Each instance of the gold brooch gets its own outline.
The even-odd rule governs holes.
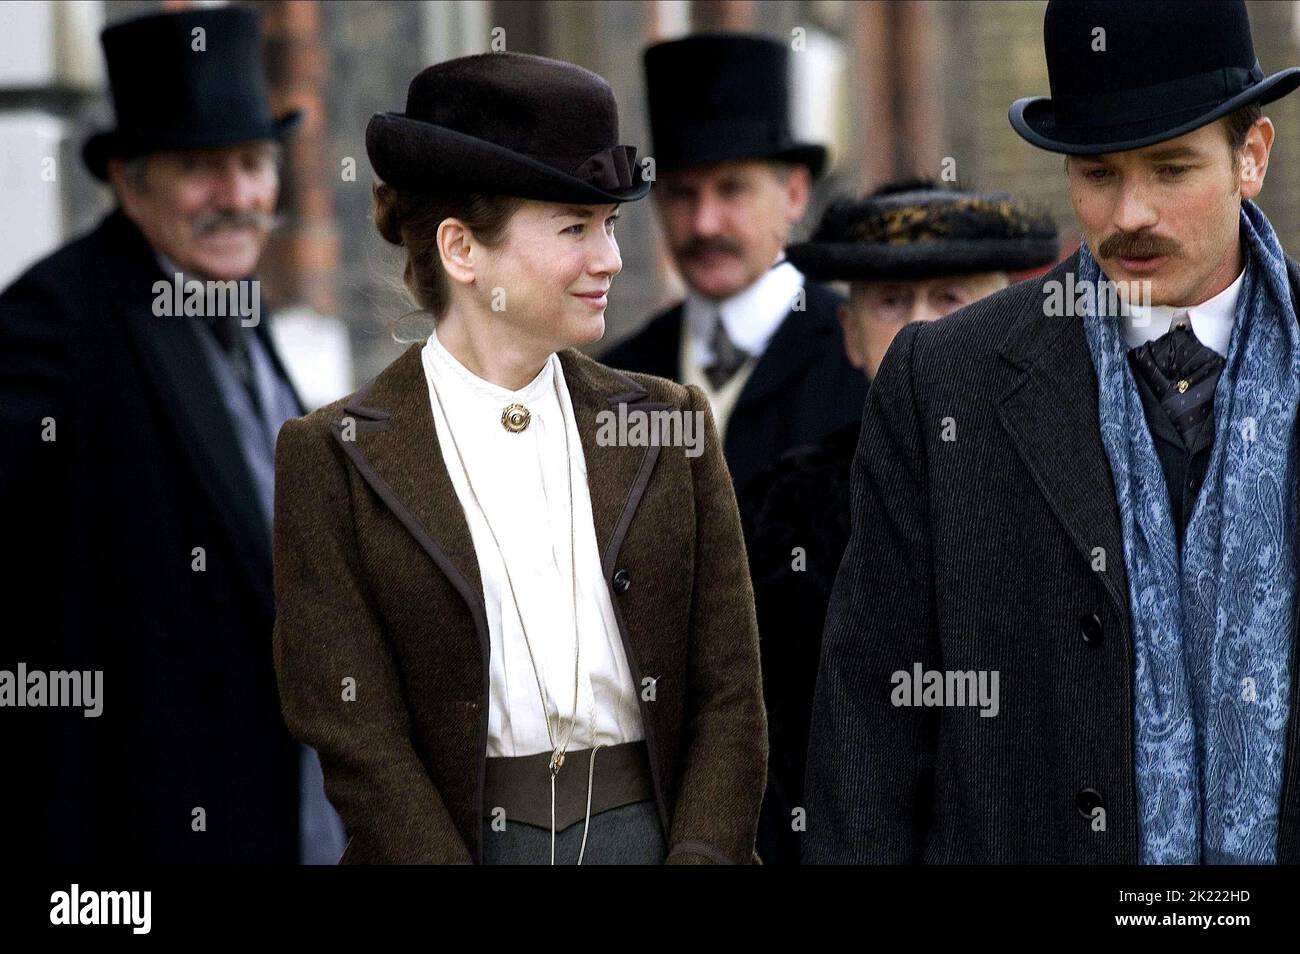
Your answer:
[[[501,421],[504,428],[513,433],[519,433],[526,429],[530,422],[531,415],[527,408],[520,404],[516,403],[506,407],[502,414]]]

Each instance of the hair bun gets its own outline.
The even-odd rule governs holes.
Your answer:
[[[373,218],[376,228],[384,239],[394,245],[401,246],[405,244],[402,236],[401,227],[403,218],[400,197],[396,190],[381,181],[374,185],[374,200]]]

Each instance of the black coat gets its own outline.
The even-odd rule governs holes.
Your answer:
[[[907,324],[897,336],[871,388],[851,484],[853,533],[832,593],[814,702],[806,784],[808,823],[802,859],[813,862],[1138,863],[1131,629],[1119,510],[1100,434],[1096,376],[1080,319],[1045,316],[1045,284],[1077,269],[1077,254],[1039,278],[1015,285],[936,322]],[[981,718],[979,707],[894,707],[890,675],[920,663],[925,670],[998,670],[999,713]],[[1300,725],[1293,650],[1291,701],[1278,839],[1279,861],[1300,863]],[[1106,551],[1105,570],[1093,570],[1096,547]],[[1294,298],[1300,277],[1289,262]],[[1097,805],[1105,816],[1084,814]]]
[[[773,335],[736,402],[726,428],[724,452],[743,513],[746,486],[788,450],[813,442],[859,418],[867,389],[864,376],[847,361],[836,311],[843,299],[824,286],[810,282],[805,284],[805,310],[789,312]],[[610,366],[681,381],[679,362],[684,307],[680,304],[653,318],[645,328],[613,347],[599,359]]]
[[[750,522],[745,528],[759,630],[769,737],[769,781],[761,813],[758,837],[759,853],[766,864],[799,864],[801,834],[792,827],[793,810],[802,806],[810,716],[820,654],[820,644],[832,587],[850,534],[849,477],[861,423],[855,421],[814,444],[788,452],[774,466],[750,484],[745,503]]]
[[[80,710],[18,708],[0,713],[21,746],[5,788],[7,835],[16,857],[79,862],[295,862],[298,837],[298,749],[281,720],[272,662],[273,597],[269,532],[220,393],[198,340],[200,318],[154,317],[152,283],[165,278],[148,245],[127,218],[117,211],[91,232],[39,262],[0,295],[0,489],[10,566],[0,577],[6,636],[0,647],[0,670],[103,670],[103,714],[86,719]],[[41,441],[43,419],[55,420],[56,441]],[[196,546],[206,550],[206,571],[191,569]],[[206,813],[206,832],[191,831],[196,807]],[[257,330],[275,359],[264,319]]]

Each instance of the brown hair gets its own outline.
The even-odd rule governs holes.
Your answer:
[[[503,240],[508,222],[525,200],[515,197],[469,194],[450,196],[401,192],[382,182],[377,182],[374,187],[373,220],[381,236],[390,243],[407,248],[407,260],[403,275],[404,283],[418,306],[436,318],[442,314],[449,301],[448,279],[436,245],[437,230],[443,220],[451,217],[462,221],[480,243],[488,247],[498,246]]]
[[[1247,134],[1254,124],[1262,115],[1262,109],[1258,101],[1239,108],[1223,118],[1224,125],[1230,147],[1234,172],[1238,169],[1240,161],[1239,153],[1246,140]]]

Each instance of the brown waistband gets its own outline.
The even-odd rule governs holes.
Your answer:
[[[493,818],[495,809],[502,808],[508,821],[525,823],[551,830],[550,751],[519,757],[494,757],[486,759],[483,816]],[[644,740],[601,747],[596,751],[591,800],[591,815],[655,797],[647,747]],[[586,818],[589,769],[592,749],[568,751],[556,779],[555,792],[555,827],[558,832]]]

